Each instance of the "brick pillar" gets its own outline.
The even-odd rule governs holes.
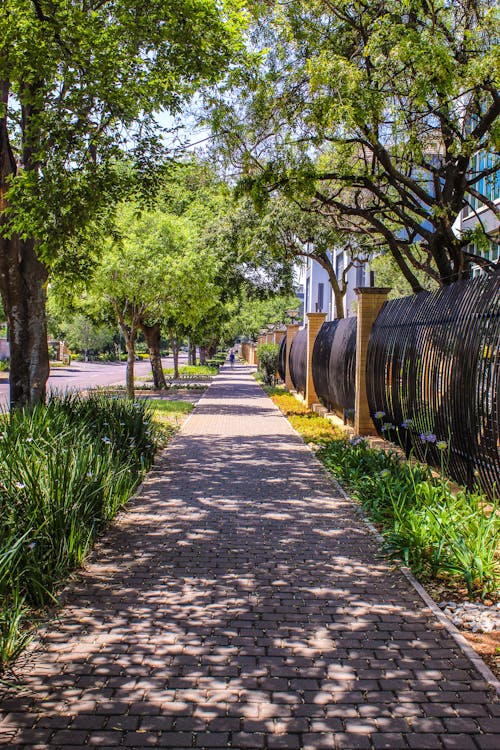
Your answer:
[[[307,329],[307,367],[305,400],[308,407],[312,406],[312,404],[318,402],[318,398],[314,386],[312,370],[312,359],[314,343],[318,332],[326,319],[326,313],[307,313],[308,324]]]
[[[280,330],[275,333],[275,343],[279,345],[281,345],[282,340],[286,337],[286,331],[284,330]]]
[[[294,386],[290,375],[289,358],[292,342],[295,336],[299,329],[299,324],[290,324],[286,326],[286,345],[285,368],[285,384],[288,390],[293,390]]]
[[[373,435],[377,434],[372,420],[368,403],[366,384],[366,365],[368,344],[373,325],[383,305],[387,300],[389,288],[363,287],[355,289],[358,299],[358,306],[356,356],[355,416],[354,421],[354,429],[356,434],[363,435]]]

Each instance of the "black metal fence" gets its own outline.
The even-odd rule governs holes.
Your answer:
[[[500,405],[497,397],[500,357],[500,274],[444,287],[433,293],[424,293],[386,303],[376,321],[369,343],[367,363],[367,385],[369,402],[372,413],[383,412],[375,421],[380,433],[399,443],[408,450],[411,444],[419,459],[438,466],[444,462],[450,475],[458,481],[471,487],[478,483],[489,492],[500,485],[499,437]]]
[[[278,373],[281,380],[285,382],[286,370],[286,335],[281,341],[279,346],[278,363]]]
[[[305,394],[307,374],[307,326],[297,332],[291,344],[289,358],[290,376],[295,389],[297,391]]]
[[[312,371],[314,384],[317,395],[326,407],[342,414],[347,418],[352,416],[354,410],[355,394],[356,344],[357,318],[353,317],[323,324],[316,338],[313,351],[312,364]]]

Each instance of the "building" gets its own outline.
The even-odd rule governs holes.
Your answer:
[[[499,219],[489,207],[483,204],[476,198],[471,197],[469,205],[460,214],[453,228],[460,237],[465,233],[474,231],[480,225],[487,234],[492,238],[486,247],[480,247],[476,241],[472,241],[465,247],[468,252],[481,257],[493,264],[498,263],[500,258],[500,226]],[[500,173],[498,172],[488,177],[483,177],[476,185],[476,190],[498,206],[500,202]],[[494,166],[493,155],[480,151],[472,158],[470,174],[478,173]],[[476,264],[473,268],[473,274],[476,275],[482,271]]]
[[[298,297],[304,300],[301,312],[301,317],[310,312],[325,312],[329,321],[335,318],[335,306],[333,294],[327,271],[316,261],[309,257],[304,257],[297,267]],[[356,308],[357,298],[354,290],[358,287],[374,285],[368,262],[362,265],[350,268],[347,274],[347,290],[344,299],[344,317],[349,317],[356,314]],[[349,260],[347,252],[338,248],[330,251],[337,277],[340,278]]]

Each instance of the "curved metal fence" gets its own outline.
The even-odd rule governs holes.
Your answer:
[[[295,389],[305,395],[307,374],[307,326],[297,332],[291,344],[289,358],[290,376]]]
[[[414,296],[385,303],[375,323],[369,343],[367,361],[367,388],[371,413],[384,412],[375,421],[379,432],[400,443],[408,452],[411,448],[421,460],[440,466],[444,463],[448,474],[461,483],[471,487],[479,483],[487,493],[500,486],[499,436],[500,403],[497,397],[500,360],[500,273],[443,288],[433,293],[424,292]]]
[[[278,363],[278,373],[280,378],[284,383],[286,374],[286,335],[281,341],[279,346]]]
[[[317,335],[314,346],[312,361],[312,372],[315,389],[318,396],[327,408],[342,413],[345,419],[352,416],[354,410],[355,394],[356,346],[357,317],[324,323]]]

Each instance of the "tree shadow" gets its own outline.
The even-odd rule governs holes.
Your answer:
[[[259,420],[260,435],[221,437],[183,432],[163,455],[136,498],[96,548],[79,580],[71,587],[57,623],[51,622],[16,667],[19,689],[4,697],[0,735],[7,746],[66,748],[88,745],[142,747],[322,748],[407,747],[407,736],[435,736],[448,731],[442,721],[460,716],[478,726],[458,703],[466,692],[472,706],[487,702],[475,672],[451,639],[437,625],[407,582],[377,555],[377,546],[348,501],[334,491],[298,436],[276,431],[276,420]]]

